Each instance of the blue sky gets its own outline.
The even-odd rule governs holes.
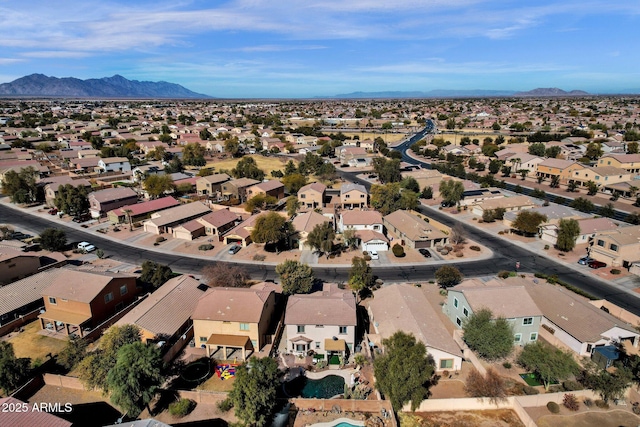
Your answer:
[[[559,87],[566,90],[579,89],[595,93],[611,93],[640,89],[640,56],[637,51],[640,40],[640,2],[636,0],[336,0],[138,1],[102,0],[66,1],[0,0],[0,82],[8,82],[33,72],[59,77],[97,78],[120,74],[129,79],[175,82],[200,93],[218,97],[299,97],[328,96],[356,91],[427,91],[435,89],[529,90],[538,87]]]

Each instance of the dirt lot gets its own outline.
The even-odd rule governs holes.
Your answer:
[[[47,354],[57,355],[66,345],[66,340],[57,339],[38,334],[41,330],[39,319],[25,326],[23,332],[16,333],[12,333],[2,338],[13,344],[15,355],[19,358],[29,357],[33,360],[40,359],[44,362],[47,358]]]
[[[517,427],[524,426],[514,411],[507,409],[499,410],[475,411],[430,412],[426,413],[414,413],[416,415],[400,414],[400,423],[401,427],[431,427],[440,426],[463,427]]]
[[[199,390],[213,391],[224,392],[229,392],[233,387],[234,382],[234,378],[231,378],[223,380],[221,379],[214,373],[208,380],[201,384],[196,388]]]
[[[289,158],[273,156],[267,157],[255,154],[257,155],[249,155],[243,157],[250,157],[254,159],[258,167],[265,172],[266,176],[270,178],[270,172],[279,169],[283,170],[286,163],[291,159]],[[206,167],[210,168],[214,168],[214,171],[219,171],[223,169],[230,170],[234,168],[240,159],[241,158],[230,158],[232,159],[218,160],[207,163]],[[298,161],[293,160],[297,166]]]
[[[587,426],[608,427],[631,426],[636,426],[640,424],[640,417],[628,411],[622,410],[611,410],[609,411],[590,411],[577,414],[573,413],[561,414],[554,415],[550,414],[539,417],[536,421],[539,427],[570,427]],[[546,408],[538,408],[547,411]]]

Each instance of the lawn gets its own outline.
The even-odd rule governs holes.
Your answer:
[[[357,135],[361,141],[368,139],[375,140],[375,138],[380,137],[384,140],[387,144],[402,140],[408,134],[402,133],[384,133],[358,132],[342,131],[344,135],[352,138]]]
[[[24,331],[11,336],[7,341],[12,343],[16,357],[21,358],[28,357],[34,360],[39,358],[44,361],[49,353],[55,355],[61,351],[65,346],[67,341],[40,335],[39,332],[41,329],[39,321],[34,321],[24,327]]]
[[[286,163],[291,159],[287,158],[283,158],[275,156],[264,157],[264,156],[255,154],[257,155],[249,155],[244,157],[253,157],[258,167],[265,172],[266,176],[270,178],[270,172],[279,169],[283,171]],[[214,168],[214,171],[219,171],[223,169],[229,170],[234,169],[240,158],[229,158],[231,159],[219,160],[207,163],[206,167]],[[295,160],[293,160],[296,165],[299,163]]]
[[[214,373],[208,380],[196,387],[199,390],[210,391],[225,392],[229,392],[233,388],[234,378],[230,378],[222,380]]]

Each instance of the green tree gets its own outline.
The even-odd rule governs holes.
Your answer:
[[[104,392],[105,394],[109,392],[109,385],[107,379],[110,370],[115,366],[118,356],[118,352],[124,345],[140,342],[141,338],[140,330],[136,325],[111,326],[100,340],[100,345],[97,350],[90,353],[80,362],[77,368],[79,378],[88,389],[98,389]]]
[[[633,375],[632,370],[620,363],[615,363],[615,371],[604,370],[592,363],[583,374],[585,386],[599,393],[602,398],[605,402],[623,397],[628,387],[632,385]]]
[[[603,206],[599,209],[599,213],[601,216],[610,218],[614,216],[615,212],[614,209],[614,205],[611,203],[607,203],[607,204]]]
[[[424,199],[428,199],[428,200],[433,198],[433,190],[431,186],[426,186],[422,191],[420,197]]]
[[[254,179],[260,181],[264,180],[265,174],[260,168],[259,169],[256,162],[253,157],[244,157],[238,161],[235,168],[232,169],[231,173],[234,178],[247,178]]]
[[[464,192],[464,187],[461,181],[454,180],[450,179],[451,180],[442,180],[440,183],[439,190],[444,203],[452,205],[459,204],[460,201]]]
[[[402,331],[398,331],[388,338],[383,340],[384,354],[374,359],[374,374],[376,378],[376,386],[391,402],[394,411],[400,411],[406,403],[411,402],[411,407],[414,411],[423,400],[429,396],[429,389],[434,371],[433,361],[429,358],[424,344],[417,341],[415,337]]]
[[[12,344],[5,341],[0,341],[0,386],[4,391],[5,395],[8,395],[22,383],[27,376],[31,359],[25,358],[16,358]]]
[[[297,197],[295,196],[291,196],[287,198],[286,207],[287,216],[292,217],[296,214],[298,209],[300,205],[300,203]]]
[[[534,143],[529,145],[528,152],[529,154],[541,157],[545,156],[545,153],[546,149],[545,144],[541,143]]]
[[[462,273],[454,266],[448,265],[444,265],[437,270],[436,269],[435,276],[436,280],[439,286],[443,288],[453,287],[461,282],[463,277]]]
[[[520,175],[522,180],[525,180],[527,176],[530,172],[530,170],[528,169],[520,169],[517,171]]]
[[[233,137],[228,139],[224,142],[224,148],[225,152],[229,154],[233,157],[238,157],[240,154],[240,145],[238,140],[237,137]]]
[[[485,308],[473,313],[463,323],[462,328],[464,332],[464,340],[470,348],[474,351],[481,357],[489,360],[493,360],[505,357],[511,353],[513,348],[514,336],[513,327],[506,319],[501,317],[494,319],[491,310]]]
[[[290,160],[286,163],[285,168],[284,176],[290,175],[296,173],[298,173],[298,168],[294,162],[292,161],[294,160]]]
[[[550,345],[537,341],[525,345],[518,358],[518,363],[531,372],[536,373],[543,382],[546,391],[553,381],[562,381],[579,372],[579,367],[573,358],[572,354]]]
[[[590,142],[587,146],[585,153],[585,157],[589,158],[591,161],[595,160],[599,158],[603,155],[602,145],[598,142]]]
[[[182,161],[185,165],[198,166],[205,166],[206,162],[204,156],[205,152],[205,148],[201,145],[197,143],[189,143],[184,146],[182,152]]]
[[[492,125],[492,129],[495,131],[497,131],[501,129],[501,127],[498,122],[494,122]]]
[[[503,161],[496,159],[492,159],[489,164],[488,171],[493,174],[497,174],[501,169],[503,165]]]
[[[53,228],[46,228],[40,235],[40,244],[43,249],[51,251],[60,251],[64,250],[67,244],[67,240],[65,231],[61,229]]]
[[[312,269],[309,265],[301,263],[296,260],[286,260],[276,266],[275,271],[278,275],[280,277],[283,293],[288,295],[293,294],[300,294],[309,293],[311,290],[315,279],[313,273]]]
[[[154,261],[147,260],[142,263],[141,275],[139,276],[139,280],[145,283],[151,284],[154,288],[158,288],[172,277],[173,273],[170,267],[166,265],[154,262]]]
[[[418,194],[412,191],[403,189],[401,188],[399,183],[390,183],[382,185],[373,184],[370,191],[371,197],[371,205],[383,215],[387,215],[397,210],[411,210],[416,208],[418,204]]]
[[[400,163],[401,163],[399,159],[388,159],[384,157],[377,157],[373,159],[372,163],[375,172],[378,176],[379,181],[383,184],[389,183],[400,182],[402,178],[400,171]]]
[[[560,178],[558,175],[554,175],[551,179],[550,186],[552,188],[559,188],[560,184]]]
[[[324,253],[328,256],[333,250],[333,244],[335,237],[335,232],[331,222],[323,222],[323,223],[316,225],[308,235],[307,238],[307,244],[314,250],[320,253]]]
[[[517,230],[526,235],[533,235],[538,233],[539,228],[541,224],[547,222],[548,218],[547,216],[534,211],[526,210],[521,210],[516,217],[511,227]]]
[[[360,295],[365,290],[371,287],[374,283],[374,279],[371,267],[363,257],[352,257],[352,262],[348,282],[350,288],[356,295]]]
[[[420,193],[420,188],[419,184],[416,180],[416,179],[410,176],[405,178],[400,182],[400,186],[404,189],[411,191],[415,193]]]
[[[162,174],[164,175],[152,174],[144,179],[143,185],[145,190],[153,200],[162,195],[166,192],[169,192],[175,189],[174,183],[170,175]]]
[[[278,201],[275,197],[263,193],[259,193],[248,200],[245,204],[245,211],[251,213],[257,210],[263,210],[267,209],[276,205]]]
[[[88,193],[86,187],[80,186],[75,187],[70,184],[66,184],[59,187],[58,192],[54,200],[54,205],[59,211],[67,213],[67,214],[75,217],[87,213],[89,209]]]
[[[578,188],[578,184],[574,181],[573,180],[569,181],[567,191],[572,192],[573,192]]]
[[[291,232],[291,224],[287,222],[286,218],[279,214],[274,212],[269,212],[259,216],[256,221],[253,229],[251,233],[251,240],[257,243],[275,244],[287,238]]]
[[[345,229],[342,235],[345,246],[350,249],[355,249],[358,247],[359,241],[355,230],[351,228]]]
[[[111,402],[121,408],[128,416],[137,417],[148,405],[154,397],[163,381],[163,363],[160,350],[156,345],[139,342],[123,345],[118,351],[116,363],[108,373],[107,381]]]
[[[541,200],[546,198],[546,193],[545,191],[538,188],[535,188],[531,193],[530,195],[533,197]]]
[[[73,369],[77,365],[86,357],[88,344],[86,340],[75,335],[72,335],[61,352],[57,356],[57,363],[65,368],[69,370]]]
[[[289,174],[284,176],[281,180],[285,187],[285,188],[289,194],[296,194],[301,188],[307,184],[307,178],[303,175],[298,173]]]
[[[597,194],[599,186],[595,182],[591,181],[588,181],[586,185],[588,190],[587,194],[591,196]]]
[[[633,142],[628,142],[627,147],[627,153],[630,154],[637,154],[639,151],[639,145],[637,141],[631,141]]]
[[[574,199],[569,205],[570,207],[582,212],[590,213],[594,211],[595,209],[595,205],[589,200],[582,197],[581,197]]]
[[[36,201],[38,195],[36,182],[39,176],[39,174],[36,169],[30,166],[22,169],[18,172],[11,170],[6,172],[2,181],[2,193],[10,197],[10,198],[13,203],[30,203]]]
[[[552,146],[545,149],[545,156],[549,158],[556,158],[560,155],[561,151],[561,147],[557,146]]]
[[[564,252],[572,251],[575,246],[577,239],[581,232],[579,223],[574,219],[566,219],[562,218],[558,223],[557,236],[556,248]]]
[[[246,425],[258,427],[264,427],[270,425],[277,403],[277,392],[281,385],[279,378],[279,371],[277,362],[270,357],[260,358],[252,357],[248,363],[238,366],[236,370],[233,387],[228,396],[235,409],[235,415]]]

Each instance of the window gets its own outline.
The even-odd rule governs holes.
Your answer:
[[[300,198],[302,199],[305,199],[306,198],[306,194],[302,193],[304,194],[300,194]]]
[[[249,324],[247,323],[240,323],[240,330],[243,331],[249,331]]]
[[[201,337],[203,336],[199,337],[199,341],[202,343],[206,343],[207,339],[208,341],[207,337]]]
[[[127,294],[128,290],[127,289],[127,285],[122,285],[120,288],[120,295],[122,296],[126,294]]]
[[[256,348],[257,350],[258,346],[257,340],[251,340],[252,346],[253,346],[255,350]]]
[[[463,308],[463,313],[465,317],[468,317],[469,312],[468,311],[466,307]]]
[[[537,340],[537,336],[538,334],[534,332],[530,334],[529,342],[530,341],[535,341]]]
[[[321,343],[316,341],[315,344],[315,349],[320,349],[320,347]]]
[[[302,352],[306,351],[306,345],[304,344],[296,344],[295,348],[297,352]]]
[[[54,297],[49,297],[49,300],[50,304],[55,304],[53,305],[57,304],[56,298]]]
[[[339,333],[342,334],[347,334],[347,326],[340,326],[339,329]]]
[[[519,334],[515,334],[514,338],[514,342],[518,343],[521,342],[522,338],[522,334],[518,333]]]
[[[600,240],[597,240],[596,244],[601,247],[604,247],[605,246],[605,242],[604,241],[599,239]]]
[[[315,325],[316,328],[324,328],[324,325]]]
[[[525,317],[527,318],[523,318],[523,320],[522,324],[525,325],[532,325],[533,323],[533,318],[531,317]]]
[[[453,303],[454,307],[456,307],[457,308],[459,304],[459,303],[458,299],[454,297]]]
[[[105,303],[108,303],[112,301],[113,299],[113,294],[114,293],[110,292],[106,294],[105,293],[104,299]]]
[[[610,249],[613,251],[617,252],[618,250],[618,245],[614,244],[610,244]]]
[[[589,353],[591,353],[592,349],[592,344],[587,344],[586,352],[587,351]]]
[[[459,326],[461,326],[461,322],[462,323],[460,318],[456,317],[456,324]]]
[[[297,328],[297,333],[305,333],[305,326],[303,325],[298,325]]]
[[[350,198],[350,196],[351,195],[347,194],[346,193],[345,198],[349,199],[347,198]]]
[[[440,360],[440,369],[449,369],[453,368],[453,359],[444,359]]]

